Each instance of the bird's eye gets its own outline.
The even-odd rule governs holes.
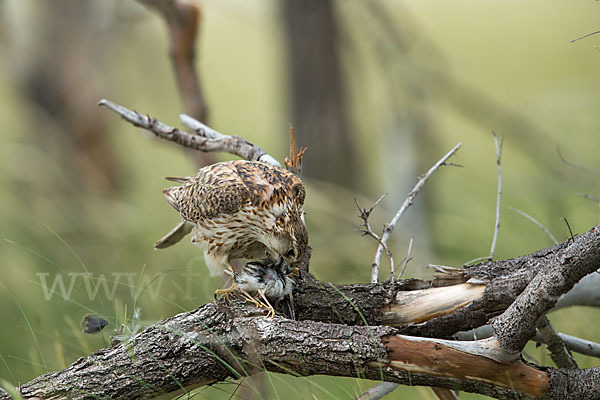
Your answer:
[[[295,256],[295,252],[294,249],[289,249],[286,254],[286,256],[290,257],[294,257]]]

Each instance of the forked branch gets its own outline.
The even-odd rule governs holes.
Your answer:
[[[144,129],[163,139],[174,142],[184,147],[205,152],[223,152],[233,154],[248,160],[267,162],[276,165],[280,165],[278,161],[268,154],[260,147],[247,141],[239,136],[233,136],[222,134],[189,116],[182,115],[182,121],[189,127],[194,125],[194,134],[170,126],[158,120],[147,115],[143,115],[139,113],[105,99],[102,99],[98,104],[106,107],[118,114],[125,120],[136,126]]]
[[[408,195],[403,204],[389,223],[385,225],[381,237],[380,243],[377,249],[372,266],[371,280],[372,284],[378,282],[379,272],[379,268],[383,251],[391,234],[399,220],[409,207],[413,204],[413,200],[433,173],[438,170],[441,166],[446,165],[447,160],[458,151],[462,144],[460,142],[436,163],[420,178],[415,186]]]

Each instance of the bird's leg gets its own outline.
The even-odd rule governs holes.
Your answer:
[[[215,299],[219,299],[221,296],[225,296],[228,301],[229,296],[235,291],[239,289],[233,280],[231,284],[228,288],[224,289],[220,289],[216,290],[214,295]]]
[[[256,298],[251,295],[244,289],[238,289],[242,294],[246,300],[252,303],[259,308],[266,308],[268,311],[266,318],[273,318],[275,314],[275,310],[268,300],[264,294],[263,290],[258,290],[258,292],[262,298],[262,300]]]
[[[228,262],[227,264],[227,270],[224,272],[231,276],[232,282],[230,286],[228,288],[224,289],[220,289],[216,290],[214,295],[215,299],[217,299],[221,296],[225,296],[228,301],[230,295],[235,291],[239,289],[238,288],[235,282],[235,274],[230,264]]]
[[[264,305],[268,310],[268,314],[267,312],[266,318],[274,318],[275,314],[275,310],[266,297],[263,291],[259,289],[258,292],[264,301]]]
[[[267,305],[262,302],[251,295],[245,290],[243,289],[241,289],[239,290],[247,301],[252,303],[256,306],[260,308],[267,307]]]
[[[229,300],[229,296],[238,289],[237,285],[235,283],[235,272],[233,272],[233,268],[231,268],[231,264],[227,263],[227,270],[225,270],[225,273],[231,276],[231,285],[226,289],[218,289],[215,293],[215,299],[217,299],[221,296],[225,296],[226,299]]]

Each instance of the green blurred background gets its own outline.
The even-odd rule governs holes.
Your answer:
[[[597,1],[532,1],[306,1],[213,0],[200,2],[203,17],[197,51],[197,62],[209,109],[208,123],[221,132],[240,135],[282,160],[287,154],[288,124],[294,123],[299,144],[308,146],[305,169],[307,222],[313,251],[311,270],[320,279],[337,283],[368,282],[375,242],[355,231],[359,224],[354,197],[367,207],[383,193],[388,193],[370,221],[378,229],[391,218],[419,176],[459,141],[464,145],[453,160],[464,168],[446,167],[432,177],[395,230],[391,244],[397,264],[405,255],[410,237],[414,235],[413,258],[404,277],[427,278],[429,262],[456,266],[489,253],[495,215],[497,175],[492,130],[504,137],[502,219],[495,258],[511,258],[552,244],[546,234],[507,207],[515,207],[535,217],[563,241],[569,234],[563,218],[567,218],[574,233],[584,232],[599,222],[598,201],[581,195],[600,196],[598,159],[600,119],[600,34],[570,44],[570,40],[599,29]],[[143,326],[210,301],[223,280],[207,276],[200,251],[186,240],[170,249],[156,252],[151,245],[179,220],[160,194],[169,184],[162,177],[194,174],[199,162],[192,153],[142,132],[95,104],[104,97],[176,126],[183,109],[169,61],[167,32],[159,16],[133,1],[99,0],[4,0],[0,2],[0,321],[0,378],[17,385],[49,370],[64,368],[76,359],[108,344],[115,327],[128,322],[136,305],[140,307]],[[322,377],[296,378],[271,374],[261,382],[230,382],[197,391],[201,398],[241,397],[351,399],[374,384],[365,380]],[[599,341],[598,313],[595,309],[575,308],[551,314],[552,321],[562,332]],[[112,323],[101,335],[81,334],[78,321],[89,312],[100,313]],[[50,285],[61,276],[67,288],[75,276],[70,298],[44,293],[43,278]],[[108,290],[90,297],[82,274],[90,272],[95,279],[105,275]],[[402,387],[388,398],[434,398],[428,389]],[[527,351],[536,361],[552,366],[545,348],[528,347]],[[600,365],[599,361],[577,356],[581,368]],[[217,160],[233,159],[230,155],[217,154]],[[384,260],[381,277],[390,273]]]

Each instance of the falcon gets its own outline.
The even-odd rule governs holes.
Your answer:
[[[257,161],[238,160],[213,164],[202,168],[192,177],[167,179],[181,183],[180,186],[165,189],[163,193],[170,205],[180,213],[182,220],[175,228],[155,244],[156,249],[166,248],[176,243],[186,235],[192,232],[192,242],[204,250],[204,259],[211,276],[219,275],[226,269],[232,272],[231,261],[238,259],[255,260],[269,258],[284,261],[294,267],[303,259],[307,250],[308,234],[302,217],[305,189],[299,177],[293,173],[277,166]]]

